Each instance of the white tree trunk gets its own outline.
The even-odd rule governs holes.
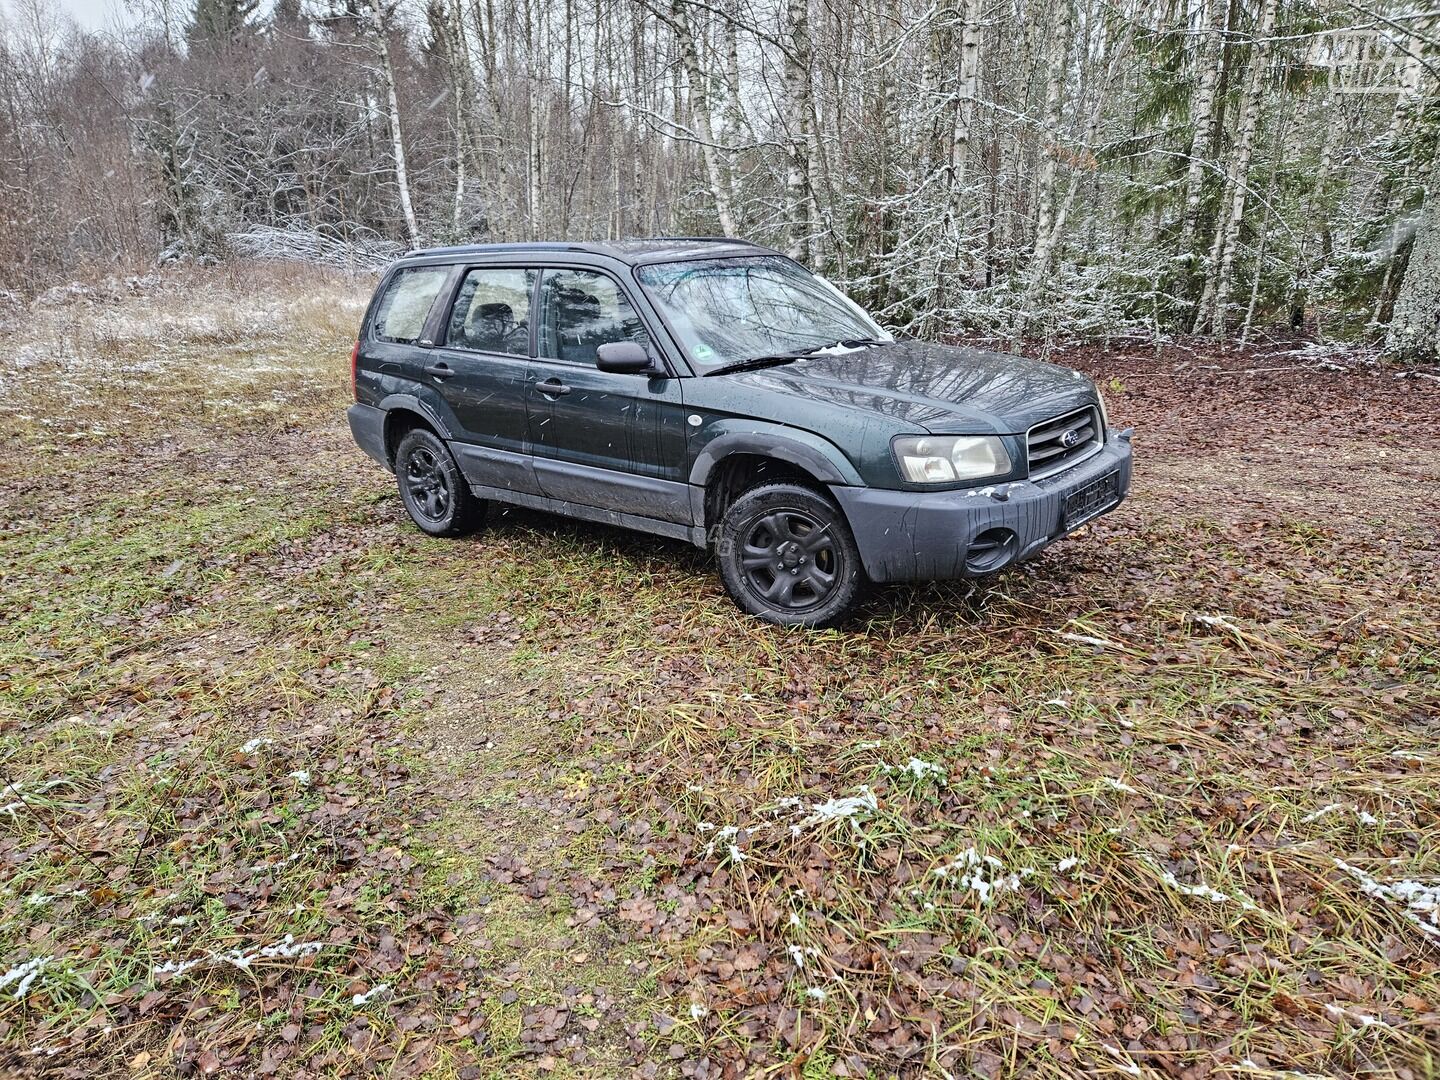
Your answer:
[[[1059,0],[1055,26],[1051,32],[1052,50],[1048,66],[1041,165],[1038,183],[1036,241],[1032,264],[1033,268],[1032,285],[1037,284],[1046,274],[1057,233],[1055,226],[1060,117],[1068,61],[1071,32],[1070,0]]]
[[[532,78],[529,83],[532,94],[528,113],[527,144],[527,201],[529,209],[531,239],[543,239],[545,226],[543,201],[542,174],[544,163],[542,126],[543,122],[543,105],[540,99],[538,80]]]
[[[526,13],[527,76],[526,85],[528,95],[527,122],[527,201],[531,240],[545,239],[544,191],[542,177],[545,162],[544,134],[547,118],[545,83],[542,77],[542,64],[539,57],[542,46],[541,39],[544,29],[542,5],[540,11],[534,14]]]
[[[379,0],[370,7],[372,26],[376,35],[381,62],[381,72],[388,113],[388,123],[391,135],[394,170],[401,207],[406,226],[408,240],[412,247],[420,245],[419,230],[411,196],[394,71],[388,39],[388,22],[392,9]]]
[[[954,109],[947,187],[953,199],[964,186],[970,158],[971,144],[971,128],[975,106],[978,99],[981,64],[981,27],[982,9],[981,0],[964,0],[962,11],[963,24],[961,30],[959,79]]]
[[[710,97],[708,90],[708,73],[702,69],[697,46],[683,0],[672,0],[671,16],[688,82],[692,116],[696,133],[701,143],[701,156],[722,233],[727,236],[735,236],[736,230],[730,204],[729,181],[722,166],[714,139]]]
[[[448,61],[451,68],[451,82],[456,162],[455,187],[452,214],[452,230],[458,235],[462,224],[466,191],[468,163],[472,152],[469,134],[468,108],[470,103],[472,71],[461,0],[456,0],[446,10],[448,39],[447,46]]]
[[[1417,232],[1395,304],[1384,347],[1386,354],[1393,358],[1423,362],[1435,362],[1440,355],[1440,204],[1440,191],[1432,182],[1422,209]]]
[[[919,64],[920,72],[916,95],[918,101],[927,103],[937,100],[937,86],[944,86],[948,81],[944,72],[949,71],[948,25],[944,20],[937,20],[939,24],[930,36],[930,44]],[[918,175],[924,176],[930,174],[939,151],[935,126],[921,122],[912,125],[911,135],[914,145],[909,151],[916,163]],[[946,66],[942,71],[942,60]]]
[[[814,228],[810,218],[811,199],[809,193],[810,138],[809,129],[810,40],[808,0],[787,0],[785,54],[784,66],[789,144],[786,178],[786,214],[788,229],[787,253],[793,258],[804,258]]]
[[[1206,21],[1198,58],[1198,79],[1191,105],[1192,140],[1186,178],[1186,201],[1180,247],[1182,253],[1192,250],[1199,221],[1205,159],[1213,142],[1215,126],[1218,116],[1215,106],[1224,52],[1223,42],[1231,0],[1206,0]]]
[[[1245,104],[1227,177],[1226,193],[1230,196],[1230,205],[1217,224],[1216,238],[1211,250],[1211,268],[1197,313],[1196,332],[1203,332],[1208,321],[1210,331],[1218,335],[1224,331],[1240,228],[1242,223],[1248,192],[1249,171],[1264,97],[1269,64],[1270,40],[1275,27],[1278,0],[1266,0],[1254,36],[1245,96]]]
[[[452,231],[458,235],[463,219],[467,177],[467,157],[462,125],[461,107],[457,104],[454,118],[456,126],[455,145],[456,163],[455,170],[455,186],[452,211]]]

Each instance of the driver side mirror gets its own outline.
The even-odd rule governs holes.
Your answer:
[[[608,372],[635,374],[650,372],[654,366],[645,347],[633,341],[620,341],[601,344],[597,350],[597,369]]]

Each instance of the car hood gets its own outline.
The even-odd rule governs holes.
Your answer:
[[[1076,371],[1048,363],[981,349],[905,341],[851,350],[837,349],[800,359],[792,364],[721,377],[760,390],[779,392],[821,405],[866,410],[903,425],[935,433],[978,433],[1017,434],[1042,421],[1095,400],[1094,382]]]

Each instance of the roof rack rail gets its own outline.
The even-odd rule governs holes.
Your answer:
[[[614,256],[622,259],[639,258],[662,251],[667,246],[688,243],[744,246],[762,251],[769,250],[752,241],[726,236],[652,236],[583,242],[539,241],[488,242],[420,247],[405,251],[398,259],[437,258],[454,258],[472,255],[541,253],[546,252],[574,252]]]
[[[753,246],[759,246],[752,241],[745,239],[723,235],[695,236],[661,235],[649,237],[638,237],[633,239],[653,240],[695,241],[712,242],[725,242]]]
[[[467,252],[537,250],[557,251],[562,250],[584,250],[584,246],[565,242],[543,241],[529,242],[520,241],[516,242],[488,242],[471,244],[446,245],[409,249],[401,257]]]

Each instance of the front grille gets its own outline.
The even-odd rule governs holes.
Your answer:
[[[1098,452],[1103,444],[1103,434],[1099,411],[1093,404],[1033,426],[1027,434],[1029,475],[1032,480],[1050,476],[1074,465]]]

